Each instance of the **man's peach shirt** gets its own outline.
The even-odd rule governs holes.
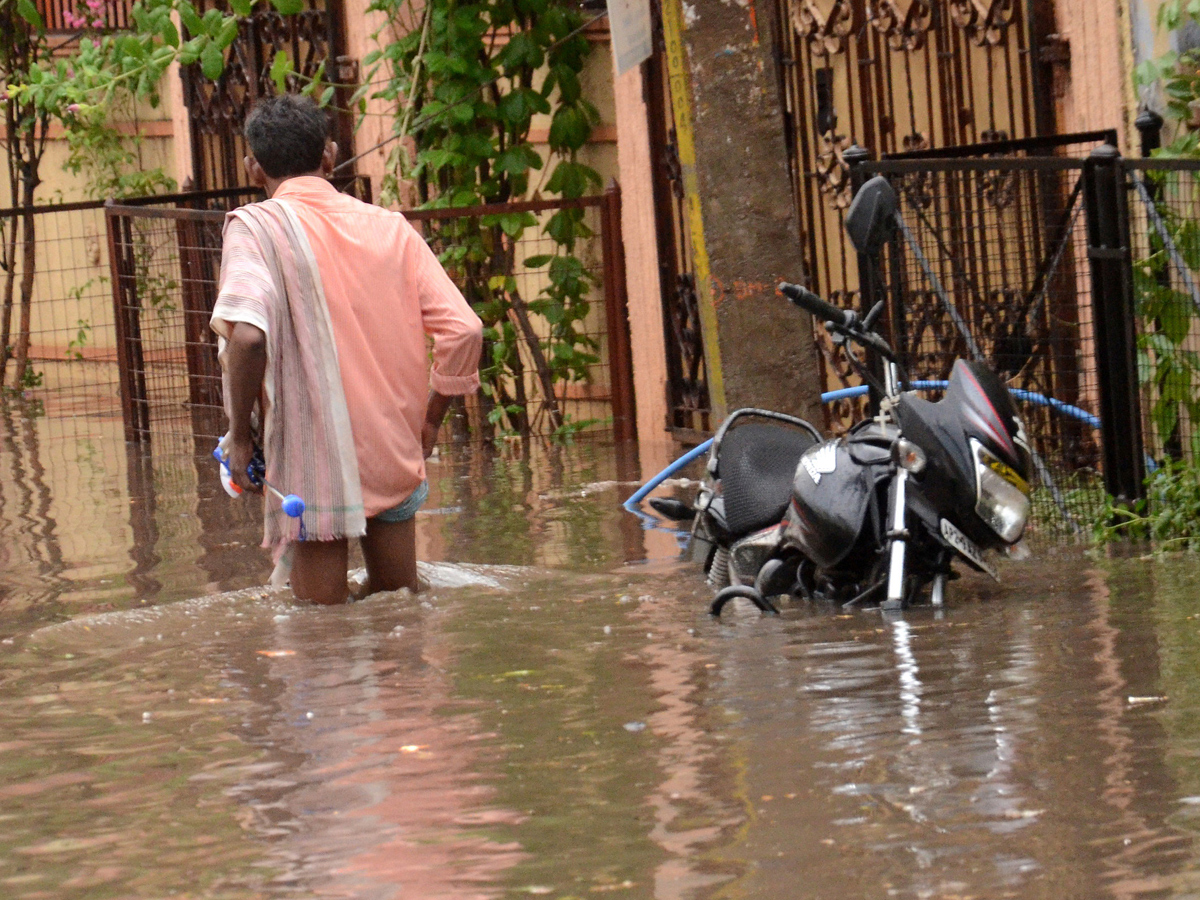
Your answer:
[[[482,324],[420,235],[401,214],[361,202],[338,191],[321,177],[298,177],[283,181],[272,198],[286,202],[299,217],[316,259],[329,312],[358,461],[365,515],[369,518],[404,502],[426,476],[420,438],[429,387],[446,396],[473,393],[478,387]],[[246,321],[265,330],[266,319],[246,309],[246,299],[273,296],[265,263],[255,266],[256,253],[230,253],[230,242],[252,241],[247,229],[235,221],[226,229],[224,262],[236,257],[238,271],[222,271],[220,294],[238,300],[223,307],[219,296],[214,313],[214,329],[227,338],[229,321]],[[434,340],[432,373],[428,369],[427,334]]]

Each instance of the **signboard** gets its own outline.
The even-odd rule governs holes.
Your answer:
[[[617,77],[636,67],[651,56],[653,51],[651,21],[649,0],[607,0],[607,7],[612,47],[616,64]]]

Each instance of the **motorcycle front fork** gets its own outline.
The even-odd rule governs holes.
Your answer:
[[[903,607],[906,579],[906,552],[909,535],[906,526],[906,496],[908,471],[900,468],[893,479],[889,515],[889,527],[890,553],[886,601],[882,607],[886,609],[897,609]],[[939,573],[934,578],[931,590],[931,604],[940,608],[944,603],[947,574]]]
[[[899,608],[903,605],[905,581],[905,558],[908,535],[905,519],[906,515],[906,491],[908,475],[907,470],[900,468],[893,479],[890,501],[888,538],[890,542],[890,555],[887,588],[887,595],[884,608]]]

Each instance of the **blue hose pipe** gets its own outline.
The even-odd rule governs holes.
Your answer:
[[[647,482],[626,500],[623,505],[628,510],[640,503],[648,494],[669,477],[705,453],[711,448],[714,439],[710,438],[686,453]]]
[[[624,502],[623,507],[631,512],[636,512],[635,507],[661,483],[710,449],[712,442],[711,438],[686,453],[648,481]],[[1046,396],[1040,393],[1018,388],[1009,388],[1010,392],[1016,399],[1036,405],[1050,408],[1064,415],[1081,421],[1095,429],[1100,429],[1100,418],[1080,408]],[[865,384],[821,393],[821,401],[825,404],[868,394],[869,389]],[[947,390],[949,382],[944,380],[919,380],[908,383],[910,388],[916,390]]]

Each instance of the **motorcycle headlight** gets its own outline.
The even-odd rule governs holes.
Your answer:
[[[1021,538],[1030,510],[1029,485],[1018,473],[985,448],[976,439],[970,439],[975,465],[977,495],[976,514],[1004,541],[1011,544]]]

